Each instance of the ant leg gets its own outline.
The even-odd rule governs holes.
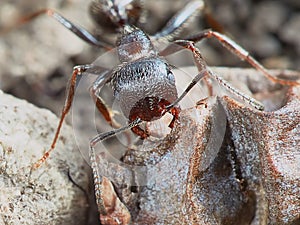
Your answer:
[[[201,75],[201,73],[205,73],[205,75],[208,75],[213,78],[217,81],[228,90],[232,93],[234,94],[241,99],[254,107],[259,110],[263,110],[264,106],[259,102],[253,98],[243,93],[230,85],[231,84],[220,77],[208,68],[205,61],[202,56],[198,48],[195,47],[194,42],[190,41],[182,40],[180,40],[175,42],[177,44],[193,52],[194,61],[195,61],[197,67]]]
[[[113,115],[113,111],[98,94],[99,89],[105,84],[108,82],[111,77],[111,71],[106,71],[97,78],[90,89],[90,94],[98,110],[109,124],[111,126],[114,128],[118,128],[121,126],[114,120]]]
[[[64,120],[70,109],[71,108],[75,92],[77,81],[78,76],[82,75],[83,73],[89,69],[93,68],[95,66],[89,65],[79,65],[81,66],[76,66],[73,68],[73,72],[67,88],[67,95],[66,99],[61,115],[59,123],[57,127],[55,135],[52,142],[51,146],[44,154],[33,166],[34,170],[35,169],[41,166],[49,156],[51,151],[53,151],[56,145],[57,140],[59,136],[62,125]],[[106,74],[102,75],[105,76]]]
[[[91,143],[90,144],[89,156],[92,170],[94,185],[95,194],[96,202],[98,208],[98,212],[105,215],[107,214],[105,206],[103,201],[102,190],[102,176],[101,176],[99,171],[98,168],[94,146],[93,147]]]
[[[110,80],[112,73],[110,73],[112,72],[107,70],[99,76],[93,84],[90,89],[90,94],[94,102],[97,109],[111,127],[116,128],[120,128],[121,126],[114,118],[114,113],[115,113],[105,102],[98,93],[99,89]],[[131,142],[131,138],[129,134],[127,133],[126,132],[126,137],[129,144]],[[93,73],[99,74],[98,73],[98,71],[93,71]]]
[[[120,128],[121,126],[114,118],[114,112],[105,102],[100,96],[96,94],[96,91],[98,90],[93,90],[95,89],[91,88],[90,93],[93,100],[97,108],[100,113],[111,127],[114,128]],[[126,133],[127,142],[130,143],[131,143],[131,139],[130,134]]]
[[[136,126],[136,127],[131,128],[132,132],[133,132],[141,138],[139,139],[143,139],[142,140],[147,138],[148,137],[149,137],[148,131],[143,130],[140,126]]]
[[[116,128],[120,127],[120,125],[115,121],[113,117],[114,113],[113,111],[105,102],[100,96],[96,95],[95,90],[91,89],[90,92],[90,94],[98,110],[107,122],[111,127]]]
[[[207,76],[207,72],[208,73],[206,69],[204,69],[200,71],[200,73],[195,76],[188,86],[180,96],[171,104],[167,106],[166,105],[166,110],[168,110],[168,111],[175,107],[188,93],[198,82],[206,76]]]
[[[170,45],[159,54],[163,55],[167,55],[180,51],[183,47],[193,52],[194,60],[199,72],[193,79],[189,85],[178,99],[168,106],[167,105],[167,109],[170,109],[179,103],[195,84],[207,76],[209,76],[213,78],[220,83],[224,87],[244,101],[247,102],[254,107],[259,110],[263,110],[264,106],[259,102],[247,95],[239,91],[233,87],[226,81],[214,73],[215,72],[210,71],[205,62],[199,50],[197,49],[192,41],[183,40],[179,40],[174,42],[177,46],[173,44]]]
[[[260,71],[270,80],[276,83],[282,84],[283,85],[287,85],[291,86],[300,85],[300,83],[296,81],[292,81],[280,79],[275,77],[269,73],[267,69],[264,67],[257,61],[243,48],[232,40],[226,36],[222,34],[215,31],[208,30],[201,32],[198,34],[191,36],[185,40],[194,42],[198,42],[204,39],[209,38],[216,38],[221,44],[235,55],[237,55],[241,60],[245,60],[246,61],[255,68],[259,71]]]
[[[52,9],[42,9],[32,14],[20,19],[17,23],[8,27],[3,29],[0,34],[6,33],[15,28],[19,26],[29,22],[38,17],[42,15],[46,15],[49,16],[54,19],[81,39],[86,42],[92,45],[99,47],[104,48],[108,50],[112,49],[114,47],[112,45],[102,40],[99,40],[96,38],[89,32],[83,28],[77,25],[76,25],[67,19],[57,12]]]
[[[179,32],[184,25],[186,23],[196,14],[199,9],[201,12],[204,8],[204,1],[202,0],[196,0],[189,2],[186,6],[172,17],[167,23],[163,29],[151,37],[157,40],[162,40],[166,39],[166,40],[170,41],[174,40],[174,36]]]
[[[43,162],[49,157],[51,151],[54,150],[62,125],[63,121],[64,121],[65,117],[69,111],[71,107],[75,91],[77,77],[82,74],[82,72],[86,70],[87,68],[85,65],[83,66],[78,66],[74,67],[73,71],[72,76],[69,82],[69,86],[68,88],[66,100],[64,105],[59,123],[53,140],[51,146],[49,150],[44,153],[43,157],[38,160],[34,165],[34,168],[36,168],[40,167]]]
[[[108,138],[124,131],[132,128],[140,124],[142,120],[138,118],[137,119],[133,121],[126,126],[109,132],[99,134],[93,138],[90,142],[90,146],[89,153],[90,161],[93,174],[94,184],[95,190],[96,202],[98,207],[98,211],[103,215],[107,214],[105,206],[103,201],[102,190],[102,186],[103,180],[98,169],[98,165],[96,157],[95,148],[94,148],[96,144],[103,141]]]

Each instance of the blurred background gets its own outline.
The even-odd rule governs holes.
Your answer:
[[[92,63],[103,51],[85,43],[55,21],[47,16],[42,16],[29,23],[18,27],[8,32],[0,33],[0,89],[15,96],[29,101],[41,107],[49,108],[57,114],[61,111],[65,95],[65,88],[72,71],[74,65]],[[300,0],[225,0],[221,1],[213,0],[206,0],[206,8],[181,35],[185,36],[207,28],[219,29],[225,33],[251,53],[255,58],[268,68],[274,68],[300,70]],[[31,0],[24,1],[18,0],[1,0],[0,7],[0,27],[2,31],[6,27],[15,23],[17,19],[43,8],[48,7],[55,9],[73,22],[81,25],[87,29],[111,40],[115,39],[115,35],[110,35],[110,31],[97,27],[88,14],[90,1],[82,0],[47,0],[43,1]],[[152,34],[159,30],[172,15],[186,4],[187,0],[149,0],[144,2],[147,10],[145,23],[143,27],[148,33]],[[218,66],[249,67],[230,53],[214,40],[202,41],[199,46],[209,66]],[[212,16],[217,23],[212,23],[207,13]]]

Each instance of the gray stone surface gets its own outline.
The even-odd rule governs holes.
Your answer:
[[[81,156],[75,145],[71,128],[66,125],[64,127],[56,149],[47,161],[38,169],[32,170],[32,166],[49,146],[52,140],[55,128],[58,121],[56,116],[47,110],[39,109],[23,100],[16,99],[15,97],[0,92],[0,204],[0,224],[85,224],[88,218],[88,200],[84,191],[88,191],[88,180],[89,168]]]

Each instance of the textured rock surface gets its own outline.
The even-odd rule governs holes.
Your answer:
[[[91,59],[84,54],[84,49],[90,47],[54,20],[44,15],[43,15],[28,24],[23,25],[3,34],[0,32],[0,65],[1,69],[0,76],[0,88],[6,92],[12,93],[19,98],[26,99],[36,105],[51,109],[54,112],[58,114],[61,109],[60,107],[63,101],[65,86],[71,73],[76,60],[75,57],[81,54],[85,60],[80,61],[82,64],[95,60],[95,55]],[[69,18],[85,27],[89,27],[90,21],[87,14],[88,1],[66,1],[62,0],[52,1],[39,1],[31,0],[26,2],[20,1],[0,1],[0,29],[16,23],[17,19],[47,7],[55,9]],[[56,102],[52,99],[61,95],[61,102]],[[77,3],[79,7],[74,7]]]
[[[268,111],[258,111],[237,102],[228,97],[209,98],[197,106],[181,112],[180,121],[165,139],[154,142],[148,139],[138,148],[128,151],[119,164],[106,161],[109,157],[103,153],[99,159],[99,169],[107,169],[106,175],[113,179],[116,190],[120,198],[130,211],[133,224],[186,224],[225,225],[229,224],[250,225],[266,225],[299,224],[300,210],[300,177],[299,170],[300,160],[299,156],[300,136],[300,88],[296,87],[288,89],[272,84],[258,76],[254,70],[246,70],[219,68],[212,68],[234,83],[241,85],[241,80],[245,79],[247,84],[244,88],[253,91],[266,103]],[[282,72],[282,76],[288,76],[289,72]],[[275,97],[278,93],[285,98]],[[243,73],[243,78],[237,76]]]
[[[64,126],[63,132],[58,142],[57,148],[46,162],[39,168],[35,170],[30,169],[32,165],[40,157],[50,144],[58,121],[56,117],[47,110],[37,108],[23,100],[19,100],[0,91],[0,205],[0,224],[86,224],[88,217],[88,200],[84,191],[88,190],[88,178],[89,170],[87,165],[81,157],[74,142],[72,131],[69,126]]]

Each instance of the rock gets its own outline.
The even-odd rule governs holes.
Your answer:
[[[300,204],[298,200],[300,193],[299,159],[300,133],[300,107],[300,92],[299,87],[286,88],[273,84],[259,76],[255,70],[212,68],[218,73],[223,75],[228,80],[246,90],[250,90],[259,98],[268,103],[266,111],[257,111],[226,96],[212,97],[202,101],[199,105],[183,110],[180,115],[180,119],[171,133],[161,140],[157,141],[146,139],[140,146],[128,150],[121,160],[112,161],[108,151],[104,149],[99,157],[99,170],[112,181],[119,198],[129,210],[132,219],[131,224],[187,224],[224,225],[229,224],[250,225],[269,225],[298,224],[300,215]],[[300,74],[286,71],[281,72],[281,76],[292,78]],[[275,100],[269,97],[275,95]],[[277,96],[286,96],[281,99]]]
[[[27,81],[32,84],[36,79],[40,80],[45,79],[48,74],[51,73],[59,67],[63,68],[64,66],[72,68],[72,63],[70,63],[69,58],[80,53],[86,45],[78,38],[53,19],[45,15],[43,15],[30,22],[17,27],[7,32],[1,33],[1,42],[0,46],[1,52],[1,67],[0,78],[6,78],[5,81],[11,82],[10,78],[5,76],[18,77],[26,76]],[[82,8],[87,8],[83,1],[77,3],[82,6],[80,11],[72,4],[64,4],[60,1],[53,2],[49,1],[39,2],[38,4],[34,1],[29,1],[24,4],[20,2],[19,4],[13,4],[8,1],[1,4],[1,13],[3,16],[0,21],[3,29],[17,23],[15,22],[19,19],[44,8],[54,8],[62,13],[67,17],[72,13],[75,19],[80,14],[82,26],[87,25],[87,15],[83,18],[81,12]],[[2,89],[6,89],[11,84],[7,83],[2,83]],[[70,72],[72,71],[64,70]]]
[[[32,169],[32,165],[40,158],[51,143],[58,120],[55,115],[44,109],[39,109],[23,100],[17,99],[9,95],[5,94],[1,90],[0,95],[0,188],[0,224],[86,224],[87,220],[89,207],[86,193],[88,189],[90,170],[78,151],[75,144],[71,128],[65,125],[55,150],[41,167],[37,169]]]
[[[62,0],[37,2],[32,0],[24,2],[19,2],[1,1],[0,6],[0,65],[1,69],[0,74],[0,89],[20,98],[25,99],[34,104],[49,109],[57,114],[60,112],[60,106],[63,102],[65,86],[68,80],[71,75],[74,64],[74,58],[82,55],[86,61],[83,64],[90,60],[92,62],[96,57],[91,55],[91,59],[85,55],[85,50],[91,47],[81,40],[53,19],[45,15],[43,15],[27,23],[5,32],[5,28],[12,26],[21,18],[37,11],[48,7],[56,10],[72,21],[76,22],[87,29],[91,27],[91,21],[87,12],[88,8],[88,1],[66,1]],[[62,101],[57,103],[58,99]],[[56,96],[56,101],[53,100]]]

